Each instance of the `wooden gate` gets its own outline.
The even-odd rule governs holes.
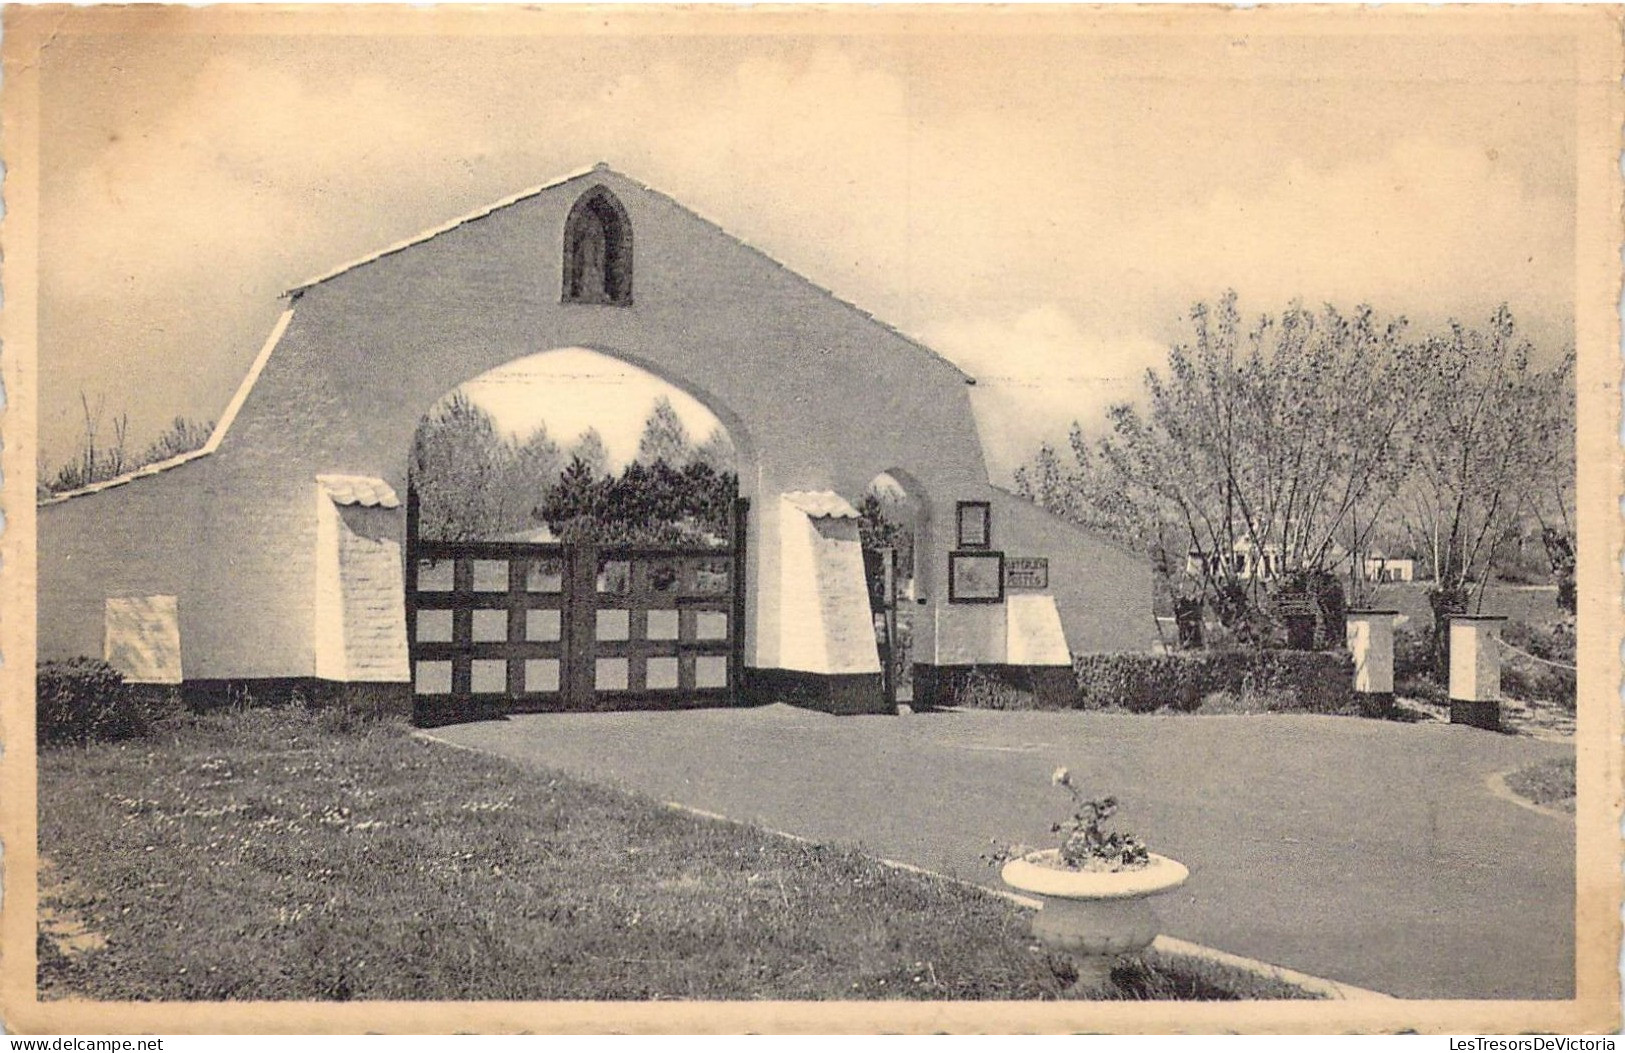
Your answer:
[[[726,547],[667,548],[504,542],[449,542],[416,539],[415,499],[410,502],[406,583],[406,614],[416,724],[430,725],[526,712],[698,707],[738,703],[743,665],[743,530],[745,502],[739,501],[731,543]]]

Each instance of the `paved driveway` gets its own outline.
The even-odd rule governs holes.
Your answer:
[[[1570,746],[1455,727],[1308,716],[1196,717],[976,711],[842,718],[773,705],[762,709],[651,713],[541,715],[437,729],[435,736],[541,768],[557,769],[616,786],[992,885],[998,878],[978,858],[993,839],[1043,843],[1066,801],[1047,781],[1054,767],[1068,765],[1086,790],[1121,798],[1120,825],[1191,867],[1190,884],[1161,902],[1166,931],[1178,937],[1407,998],[1569,998],[1573,989],[1574,831],[1573,820],[1534,812],[1489,793],[1486,775],[1572,751]]]

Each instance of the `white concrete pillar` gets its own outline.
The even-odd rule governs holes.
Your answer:
[[[1391,711],[1394,703],[1394,636],[1397,610],[1351,609],[1346,612],[1347,626],[1346,631],[1347,645],[1354,662],[1354,693],[1363,713],[1370,716],[1381,716]]]
[[[836,493],[797,491],[780,495],[778,506],[780,534],[779,567],[780,636],[776,667],[752,672],[762,691],[772,697],[833,712],[896,712],[887,708],[859,535],[857,511]]]
[[[1030,682],[1033,693],[1042,708],[1070,708],[1075,704],[1078,691],[1072,664],[1072,656],[1054,597],[1048,593],[1007,594],[1005,603],[1007,624],[1006,663]]]
[[[1048,594],[1012,594],[1006,597],[1007,636],[1006,643],[1006,664],[1021,666],[1058,666],[1071,669],[1072,657],[1054,597]]]
[[[1500,627],[1505,618],[1498,616],[1451,616],[1449,693],[1452,723],[1460,723],[1491,730],[1500,730]]]

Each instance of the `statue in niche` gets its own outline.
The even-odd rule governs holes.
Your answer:
[[[625,304],[630,302],[631,233],[622,210],[605,189],[597,188],[582,197],[572,210],[566,226],[563,298],[568,302],[591,304]]]
[[[611,299],[607,285],[605,234],[601,217],[590,215],[579,231],[573,250],[572,298],[586,303],[606,303]]]

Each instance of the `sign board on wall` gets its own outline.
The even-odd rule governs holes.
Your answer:
[[[1007,557],[1005,561],[1005,584],[1008,589],[1048,589],[1048,560],[1044,557]]]
[[[181,651],[177,597],[173,596],[106,598],[104,609],[104,658],[132,683],[178,684],[182,682]]]

